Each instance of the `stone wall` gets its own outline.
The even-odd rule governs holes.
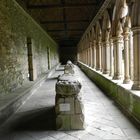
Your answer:
[[[131,86],[130,88],[124,84],[122,84],[122,80],[119,84],[118,81],[114,81],[108,77],[103,75],[100,73],[96,71],[84,64],[79,62],[78,64],[79,66],[91,80],[105,92],[108,96],[112,97],[114,101],[118,103],[125,112],[139,123],[140,123],[140,93],[139,91],[131,90]]]
[[[0,0],[0,94],[8,93],[12,91],[21,86],[28,81],[29,81],[28,62],[27,42],[27,38],[31,38],[32,42],[34,67],[34,71],[36,72],[36,77],[38,78],[43,74],[45,74],[48,70],[48,57],[49,59],[50,67],[52,67],[56,65],[59,61],[58,54],[57,50],[58,46],[42,28],[14,1],[16,0]],[[48,55],[48,49],[49,51],[49,58]]]

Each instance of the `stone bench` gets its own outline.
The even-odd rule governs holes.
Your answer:
[[[75,79],[73,75],[67,74],[63,74],[65,75],[60,76],[56,84],[56,96],[55,103],[56,121],[56,129],[59,130],[70,130],[83,129],[85,128],[84,117],[84,107],[82,101],[82,99],[80,91],[81,87],[81,83],[77,80]]]

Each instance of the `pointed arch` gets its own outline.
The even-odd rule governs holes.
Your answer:
[[[91,30],[91,37],[92,43],[96,38],[95,31],[95,27],[93,26]]]
[[[124,17],[126,17],[128,13],[128,6],[126,2],[126,0],[117,0],[114,7],[112,21],[112,35],[115,36],[116,36],[117,31],[117,27],[120,20],[121,24],[125,23],[124,22],[124,19],[123,21]]]
[[[96,40],[99,41],[102,35],[101,27],[99,21],[97,21],[95,26],[96,36]]]
[[[109,40],[109,36],[111,28],[111,22],[109,14],[107,10],[106,10],[103,16],[103,20],[102,29],[102,39],[103,41],[108,40]]]

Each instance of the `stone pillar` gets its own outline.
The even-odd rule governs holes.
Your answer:
[[[124,29],[124,79],[123,83],[126,84],[130,83],[130,79],[129,66],[129,41],[130,29],[129,25],[128,21],[129,23],[128,19],[129,21],[128,17],[127,17]]]
[[[94,66],[93,65],[93,51],[92,46],[92,42],[90,42],[90,67]]]
[[[91,54],[90,47],[90,43],[89,45],[88,48],[89,46],[88,51],[88,65],[90,68],[91,62]]]
[[[133,82],[133,64],[134,66],[133,61],[133,38],[132,31],[130,31],[129,42],[129,68],[130,74],[130,78]]]
[[[87,47],[87,66],[89,62],[89,52]]]
[[[114,61],[113,57],[114,59],[113,52],[113,39],[110,39],[110,71],[109,76],[113,76],[113,71],[114,73],[113,68],[114,70],[114,66],[113,59]]]
[[[109,41],[105,41],[104,44],[104,65],[103,74],[109,74],[110,68],[110,52],[108,51],[110,51],[109,47],[110,47]]]
[[[132,28],[133,34],[133,44],[134,48],[133,46],[134,54],[134,83],[132,87],[132,89],[136,90],[140,90],[140,27],[138,28],[139,27],[135,28]]]
[[[101,72],[103,72],[105,64],[105,47],[103,42],[101,45]]]
[[[85,48],[85,64],[87,64],[87,50]]]
[[[102,45],[101,42],[101,37],[99,37],[99,39],[97,43],[96,52],[96,70],[100,70],[99,71],[101,70],[101,55],[102,51],[101,50],[102,46],[100,45]]]
[[[132,89],[136,90],[140,90],[140,6],[139,8],[140,4],[140,0],[135,0],[132,8],[132,14],[131,16],[133,36],[133,45],[134,61],[134,82],[133,84]]]
[[[95,70],[96,66],[96,41],[94,39],[93,46],[93,67]]]
[[[87,52],[85,48],[84,53],[84,62],[86,65],[87,61]]]
[[[123,32],[121,23],[119,21],[117,29],[117,36],[118,37],[114,38],[114,65],[115,63],[114,68],[114,75],[113,79],[116,80],[118,80],[122,78],[122,54],[123,40],[122,32]]]

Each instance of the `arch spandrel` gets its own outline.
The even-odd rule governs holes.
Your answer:
[[[109,39],[109,35],[111,28],[111,23],[109,14],[107,10],[106,10],[103,16],[103,23],[102,28],[103,32],[102,30],[103,34],[102,32],[103,36],[102,37],[104,38],[102,38],[103,40],[104,41]]]
[[[92,43],[96,38],[95,29],[94,25],[91,30],[92,34],[91,35]]]
[[[96,30],[95,28],[96,34],[96,39],[98,42],[101,38],[102,34],[101,27],[99,21],[96,22],[96,28],[95,26]]]

